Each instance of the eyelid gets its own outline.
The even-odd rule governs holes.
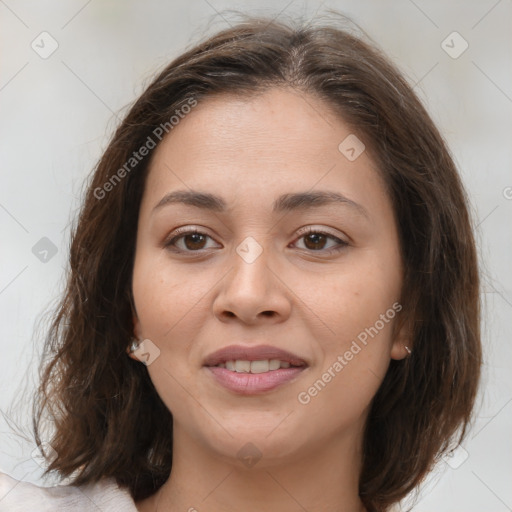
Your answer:
[[[327,249],[321,249],[317,251],[305,249],[299,249],[311,253],[317,253],[326,255],[340,251],[347,246],[350,245],[348,241],[327,228],[313,225],[309,225],[298,229],[296,239],[290,244],[294,244],[303,237],[313,233],[325,235],[337,241],[338,246]],[[178,253],[186,253],[191,254],[195,253],[200,254],[209,249],[200,249],[196,251],[190,251],[177,248],[171,243],[189,234],[200,234],[214,240],[214,237],[208,234],[207,229],[201,226],[188,225],[176,229],[163,241],[163,247]]]
[[[337,235],[327,228],[318,226],[311,225],[304,228],[299,229],[297,238],[291,243],[293,244],[309,234],[318,234],[325,235],[335,241],[336,241],[336,245],[326,249],[314,250],[302,249],[298,249],[305,252],[309,255],[324,257],[339,253],[351,244],[341,236]]]
[[[322,226],[312,225],[308,225],[307,227],[301,228],[297,231],[298,237],[306,235],[310,233],[319,233],[328,235],[339,240],[348,244],[348,237],[345,235],[340,235],[332,231],[328,228]]]
[[[170,235],[165,238],[162,244],[164,248],[168,248],[173,241],[184,236],[197,233],[198,234],[205,235],[214,241],[214,237],[207,232],[208,230],[202,226],[188,225],[186,226],[180,227],[173,230]],[[195,252],[199,253],[201,251],[184,251],[177,248],[177,252]]]

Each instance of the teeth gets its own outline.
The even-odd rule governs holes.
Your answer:
[[[269,370],[269,361],[267,360],[264,360],[260,361],[252,361],[250,367],[251,374],[252,373],[261,373],[268,372]]]
[[[251,369],[251,365],[250,361],[244,360],[236,360],[235,363],[235,371],[239,373],[249,373]]]
[[[255,361],[241,360],[234,360],[219,364],[218,367],[226,368],[227,370],[234,371],[238,373],[254,373],[252,374],[264,373],[282,368],[288,368],[291,366],[289,362],[285,361],[281,361],[278,359],[271,359],[269,360],[259,360]]]
[[[269,370],[276,370],[280,368],[280,364],[281,364],[280,360],[276,359],[272,359],[270,360],[269,361]]]

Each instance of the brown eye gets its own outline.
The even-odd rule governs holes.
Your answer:
[[[305,246],[309,249],[314,250],[323,249],[326,243],[327,239],[326,235],[319,233],[314,233],[304,236]]]
[[[310,251],[327,253],[336,252],[341,250],[348,245],[348,243],[329,233],[310,228],[307,232],[301,234],[300,238],[297,240],[303,240],[304,249]],[[331,242],[330,247],[328,244]]]
[[[196,230],[185,231],[179,232],[167,242],[163,245],[170,250],[176,252],[198,252],[204,249],[208,249],[207,245],[208,239],[212,240],[210,236],[204,233],[202,233]]]
[[[204,248],[206,238],[203,234],[197,233],[190,233],[192,234],[183,235],[182,237],[185,245],[187,249],[191,250],[195,250]]]

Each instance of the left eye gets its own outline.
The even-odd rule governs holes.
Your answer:
[[[329,233],[318,230],[311,229],[301,234],[297,241],[304,239],[305,250],[317,252],[321,251],[328,252],[332,252],[342,250],[348,243]],[[207,249],[206,244],[207,239],[214,240],[208,235],[196,230],[184,231],[178,234],[165,243],[165,247],[177,252],[199,252],[200,250]],[[332,247],[325,247],[330,239],[333,243]]]
[[[304,239],[304,244],[308,250],[316,251],[320,251],[325,250],[325,252],[339,251],[349,244],[348,243],[329,233],[313,229],[311,229],[305,233],[302,233],[298,240]],[[325,245],[329,239],[335,242],[333,246],[326,248]]]

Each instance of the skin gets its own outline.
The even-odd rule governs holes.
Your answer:
[[[157,391],[174,417],[174,448],[172,476],[156,494],[136,504],[139,511],[233,511],[364,511],[358,495],[358,477],[361,465],[362,434],[370,403],[384,377],[390,360],[406,358],[407,335],[395,328],[396,318],[388,322],[307,405],[297,399],[345,352],[364,329],[374,325],[400,298],[403,274],[396,224],[390,199],[367,151],[351,162],[337,148],[352,130],[318,98],[287,88],[275,88],[252,97],[216,96],[199,103],[173,130],[155,150],[140,209],[135,261],[133,270],[134,332],[138,339],[149,339],[161,352],[147,368]],[[243,397],[220,386],[203,366],[204,357],[230,344],[254,345],[269,344],[296,353],[310,365],[293,380],[265,394]],[[364,207],[367,217],[344,203],[274,214],[271,205],[280,194],[322,190],[339,192]],[[221,195],[229,206],[225,212],[214,212],[183,204],[173,204],[151,211],[167,192],[191,189]],[[189,226],[208,236],[199,240],[184,236],[174,244],[183,254],[164,247],[176,228]],[[235,250],[250,235],[264,251],[249,264]],[[312,242],[298,230],[310,226],[336,237]],[[262,457],[250,468],[237,454],[242,447]],[[337,253],[328,251],[339,246],[338,238],[349,244]]]

